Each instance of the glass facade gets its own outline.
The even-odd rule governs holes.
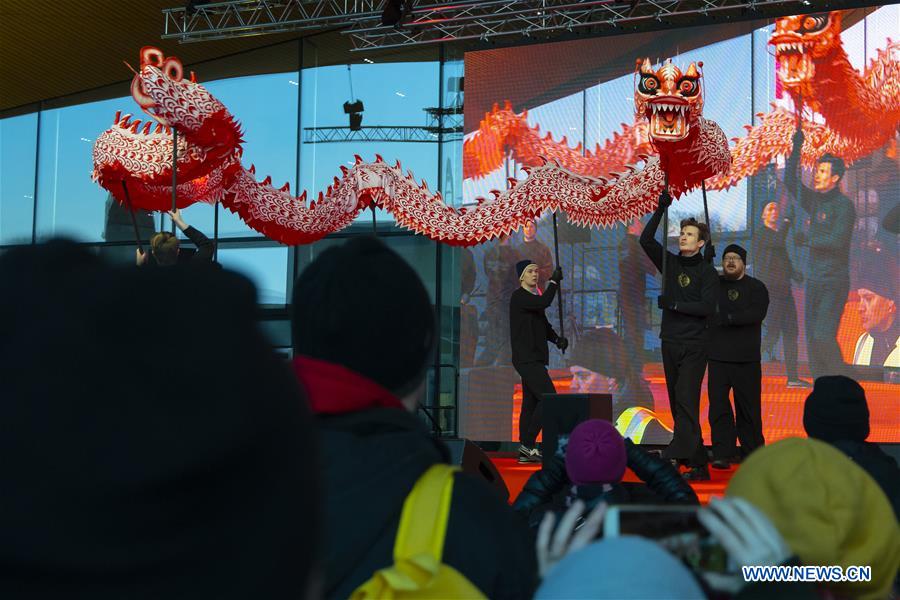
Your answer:
[[[314,199],[358,156],[368,161],[379,155],[442,193],[445,202],[459,208],[508,185],[506,178],[526,175],[510,149],[504,147],[501,166],[476,176],[463,174],[464,77],[469,77],[470,136],[492,104],[511,98],[517,113],[527,109],[527,122],[573,149],[601,146],[633,118],[634,56],[675,56],[680,64],[703,60],[706,95],[705,115],[719,123],[729,137],[744,135],[744,124],[757,125],[782,93],[776,86],[778,67],[769,44],[773,24],[758,22],[739,31],[721,27],[597,39],[611,54],[602,60],[584,59],[551,44],[529,47],[542,55],[484,69],[481,80],[458,47],[436,45],[367,56],[320,45],[317,35],[188,67],[242,124],[244,166],[255,165],[259,181],[270,175],[276,188],[287,182],[293,192]],[[441,245],[397,227],[390,212],[361,213],[353,225],[314,244],[289,248],[267,239],[223,207],[198,204],[183,210],[184,220],[218,241],[217,258],[224,266],[247,275],[257,286],[263,326],[274,346],[288,353],[291,345],[288,311],[294,280],[321,251],[351,236],[375,233],[409,262],[423,281],[435,306],[441,340],[421,403],[442,433],[482,440],[515,440],[512,391],[519,382],[508,357],[507,277],[518,257],[553,256],[553,230],[549,217],[538,220],[527,240],[525,231],[469,249]],[[119,111],[141,115],[125,84],[85,102],[81,96],[57,99],[0,118],[0,250],[64,235],[120,263],[134,261],[134,236],[130,217],[91,178],[91,145]],[[641,365],[659,360],[658,278],[650,271],[640,276],[638,298],[623,299],[620,259],[630,252],[624,227],[589,231],[560,222],[558,259],[566,274],[563,324],[554,306],[547,314],[554,326],[563,328],[573,343],[568,357],[552,351],[550,368],[569,384],[570,358],[584,332],[602,328],[629,339],[625,354]],[[751,244],[762,224],[763,207],[783,194],[783,158],[777,158],[767,169],[729,189],[710,192],[711,224],[718,239]],[[896,178],[881,182],[864,170],[868,163],[888,160],[880,155],[865,160],[848,174],[845,192],[854,202],[858,215],[852,261],[854,272],[864,263],[863,245],[881,244],[896,260],[897,238],[885,239],[879,224],[896,192]],[[900,8],[891,5],[843,30],[843,43],[855,69],[863,69],[896,31]],[[675,232],[679,214],[702,214],[702,194],[695,190],[674,206],[669,227]],[[172,226],[167,215],[139,213],[141,236]],[[652,392],[661,405],[668,400],[658,370],[651,373]],[[368,140],[349,129],[351,107],[359,112]],[[789,247],[791,258],[803,264],[808,258],[801,247]],[[895,146],[891,170],[875,165],[869,171],[897,174]],[[628,319],[641,321],[634,335],[625,336]],[[799,348],[801,364],[808,359],[802,339]],[[333,64],[350,58],[354,64]]]

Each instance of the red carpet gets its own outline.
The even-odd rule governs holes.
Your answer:
[[[537,464],[519,464],[516,458],[512,457],[507,453],[489,453],[490,458],[497,468],[504,480],[510,492],[510,503],[514,500],[524,486],[529,476],[541,467]],[[695,482],[691,484],[702,504],[707,504],[711,496],[722,496],[730,478],[735,473],[737,466],[725,471],[710,468],[711,480],[707,482]],[[637,482],[640,480],[628,469],[623,480],[630,482]]]

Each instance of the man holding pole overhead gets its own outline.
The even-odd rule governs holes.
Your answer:
[[[540,295],[538,286],[539,268],[533,260],[521,260],[515,266],[520,285],[511,295],[509,316],[512,363],[522,380],[523,399],[519,422],[519,463],[542,462],[541,452],[536,447],[536,439],[542,427],[542,402],[544,394],[556,391],[547,369],[549,362],[548,340],[555,343],[562,352],[568,347],[568,340],[554,331],[544,312],[550,305],[557,293],[562,277],[562,271],[558,266],[551,275],[545,291]]]
[[[689,465],[690,469],[684,476],[692,480],[709,480],[708,461],[702,438],[699,417],[701,384],[707,364],[708,317],[715,313],[719,282],[717,270],[701,256],[701,248],[710,241],[708,226],[691,218],[682,221],[679,242],[679,254],[669,253],[655,238],[657,227],[672,201],[668,191],[663,191],[659,199],[658,207],[641,234],[641,246],[663,275],[663,292],[658,299],[658,306],[663,312],[660,333],[663,363],[669,400],[674,422],[673,440],[663,453],[663,457]],[[662,240],[667,240],[666,222]]]

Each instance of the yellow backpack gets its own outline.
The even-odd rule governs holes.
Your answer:
[[[437,599],[461,598],[484,599],[485,595],[464,576],[452,567],[441,562],[452,495],[454,474],[459,468],[444,464],[436,464],[429,468],[419,479],[405,500],[394,546],[394,564],[378,571],[367,581],[359,586],[350,597],[354,600],[387,600],[408,598]]]

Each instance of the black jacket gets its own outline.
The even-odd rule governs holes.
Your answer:
[[[443,444],[432,439],[415,416],[399,409],[377,408],[338,416],[320,417],[321,464],[324,470],[325,548],[323,553],[325,574],[324,591],[327,598],[346,598],[378,570],[393,564],[393,548],[404,500],[419,477],[433,464],[449,461],[449,453]],[[444,548],[443,562],[457,569],[490,598],[529,598],[534,591],[537,575],[534,541],[526,525],[487,484],[464,472],[455,476],[451,508]]]
[[[767,313],[769,298],[766,286],[758,279],[745,275],[740,280],[730,280],[724,277],[720,278],[720,287],[718,303],[719,312],[716,316],[716,326],[711,328],[708,356],[710,360],[726,362],[760,362],[761,325]]]
[[[884,492],[892,506],[896,517],[900,521],[900,469],[894,459],[882,451],[878,444],[846,440],[828,442],[840,450],[870,475]]]
[[[696,494],[690,486],[669,462],[648,453],[626,438],[627,466],[645,483],[616,483],[606,492],[600,491],[600,486],[580,486],[571,494],[585,501],[588,510],[601,501],[611,504],[641,503],[646,504],[700,504]],[[567,473],[564,456],[556,455],[541,468],[531,475],[513,504],[513,509],[527,518],[530,526],[536,528],[547,510],[561,510],[563,506],[562,500],[569,491],[572,485]]]
[[[518,364],[532,362],[539,362],[545,365],[549,363],[549,354],[548,341],[556,342],[559,337],[550,324],[544,312],[551,304],[557,292],[558,284],[550,283],[542,295],[533,294],[521,287],[514,291],[511,297],[509,314],[512,358],[513,364]]]
[[[781,229],[776,231],[764,226],[755,231],[753,235],[753,272],[756,277],[764,282],[771,296],[776,297],[791,296],[791,279],[800,280],[800,275],[794,270],[788,254],[786,238],[789,230],[787,224],[782,224]]]
[[[704,260],[701,252],[687,258],[666,251],[667,282],[665,289],[665,295],[676,303],[676,310],[663,310],[660,337],[663,341],[695,345],[704,345],[708,338],[708,329],[707,318],[715,313],[719,280],[719,276],[714,267]],[[662,272],[663,248],[661,244],[655,240],[655,235],[664,211],[657,209],[643,230],[640,240],[641,245],[658,270]]]
[[[797,201],[809,217],[808,241],[811,267],[806,274],[807,279],[811,281],[844,283],[849,281],[849,259],[851,240],[856,221],[856,215],[853,202],[841,193],[839,185],[826,192],[819,192],[805,187],[798,179],[798,164],[800,153],[800,146],[795,146],[785,165],[785,177],[784,182],[786,191],[792,195],[796,195],[799,188]]]

